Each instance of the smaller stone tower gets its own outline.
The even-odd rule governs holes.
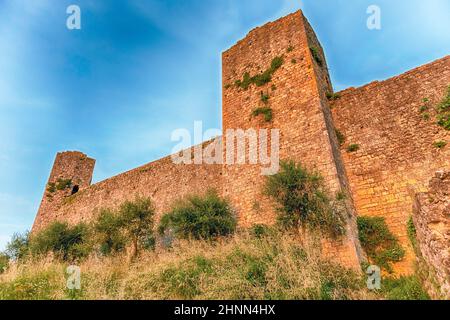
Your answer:
[[[84,153],[73,151],[75,152],[65,152],[57,154],[48,182],[46,186],[39,210],[33,226],[33,232],[39,230],[41,226],[46,225],[53,220],[59,219],[55,214],[64,203],[69,200],[71,196],[83,190],[91,185],[92,177],[95,164],[95,160],[88,157]]]

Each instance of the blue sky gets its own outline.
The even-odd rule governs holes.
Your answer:
[[[325,49],[334,85],[337,90],[352,86],[358,86],[376,79],[384,79],[446,55],[450,54],[450,2],[446,0],[304,0],[187,0],[155,1],[151,0],[0,0],[0,250],[13,233],[31,228],[56,152],[68,150],[81,150],[97,160],[94,178],[95,182],[169,154],[176,143],[170,141],[171,132],[178,128],[193,128],[194,120],[202,120],[205,128],[221,128],[221,52],[229,47],[254,27],[302,8],[315,29]],[[80,5],[82,12],[82,30],[69,31],[66,27],[66,8],[71,4]],[[366,29],[366,8],[372,4],[380,6],[382,13],[382,28],[379,32]]]

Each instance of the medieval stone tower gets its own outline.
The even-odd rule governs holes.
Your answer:
[[[95,160],[87,157],[86,155],[80,152],[64,152],[57,154],[46,188],[33,228],[40,225],[46,224],[53,221],[58,218],[57,212],[60,207],[67,201],[68,197],[76,195],[79,192],[87,188],[91,185],[92,177],[95,164]]]
[[[430,106],[439,102],[450,83],[450,56],[383,82],[376,82],[358,89],[352,88],[340,93],[340,98],[331,102],[328,98],[333,91],[323,50],[313,30],[300,11],[253,30],[242,40],[223,54],[223,137],[213,142],[223,144],[225,152],[233,144],[225,133],[228,129],[279,129],[280,160],[294,160],[321,172],[331,193],[343,192],[347,194],[347,235],[338,242],[322,238],[322,248],[325,255],[349,267],[358,269],[364,256],[359,244],[354,217],[361,215],[385,217],[389,227],[399,238],[408,253],[404,262],[396,267],[396,271],[407,274],[412,270],[413,256],[406,234],[406,223],[412,211],[412,190],[424,191],[429,180],[437,170],[450,168],[450,148],[438,150],[432,146],[437,139],[450,141],[450,133],[431,121],[427,122],[418,110],[425,99]],[[248,227],[257,223],[273,224],[276,214],[273,204],[262,192],[265,177],[261,175],[261,166],[249,163],[238,165],[216,164],[175,164],[169,156],[90,186],[95,161],[78,152],[58,153],[33,229],[37,231],[52,221],[59,220],[75,223],[91,220],[102,207],[115,207],[139,194],[152,198],[159,216],[167,211],[176,200],[188,194],[202,193],[211,187],[230,200],[242,227]],[[359,151],[352,153],[345,152],[349,144],[359,144]],[[338,143],[336,129],[340,130],[346,137],[345,143]],[[259,107],[270,113],[269,119],[254,112]]]

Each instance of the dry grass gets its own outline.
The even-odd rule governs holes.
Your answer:
[[[0,276],[0,299],[87,299],[91,300],[114,299],[218,299],[222,300],[235,299],[372,299],[377,297],[368,292],[360,275],[320,259],[314,245],[301,246],[297,236],[275,233],[259,238],[244,233],[213,243],[198,241],[187,241],[177,242],[171,250],[159,249],[155,252],[146,252],[134,263],[125,255],[107,258],[91,257],[80,264],[82,280],[82,290],[75,292],[66,289],[65,271],[67,264],[48,259],[31,261],[11,266],[7,272]]]

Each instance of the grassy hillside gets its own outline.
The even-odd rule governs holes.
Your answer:
[[[125,254],[108,258],[91,257],[80,264],[81,269],[82,291],[73,291],[66,289],[66,279],[65,270],[68,265],[51,259],[30,260],[20,265],[13,265],[7,272],[0,276],[0,299],[189,299],[357,299],[380,298],[366,290],[364,280],[357,274],[331,263],[318,259],[318,253],[311,247],[302,247],[297,236],[277,233],[260,237],[245,233],[214,243],[202,241],[186,241],[178,242],[169,250],[158,250],[154,252],[146,252],[133,263]]]

